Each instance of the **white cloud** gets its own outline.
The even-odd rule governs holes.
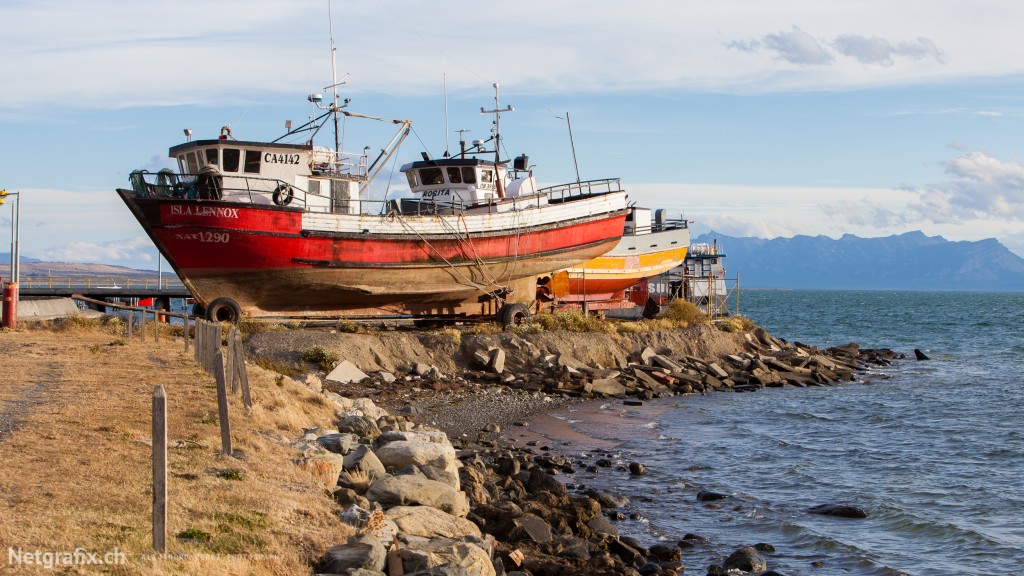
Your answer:
[[[842,34],[832,42],[832,46],[843,55],[854,58],[863,64],[874,64],[888,67],[894,65],[894,57],[904,57],[917,60],[929,57],[941,64],[948,62],[948,57],[940,51],[933,41],[923,36],[911,41],[902,41],[895,44],[885,38],[877,37],[870,37],[854,34]]]
[[[952,159],[944,161],[942,165],[948,177],[945,181],[910,190],[919,196],[909,208],[922,217],[938,223],[948,223],[980,218],[1024,223],[1024,164],[1017,162],[1005,162],[981,152],[968,152]]]
[[[823,65],[832,63],[833,56],[822,43],[809,34],[794,26],[792,31],[766,35],[762,41],[763,45],[782,59],[793,64],[808,65]]]
[[[157,251],[151,240],[143,235],[135,238],[96,243],[77,241],[47,248],[39,252],[40,258],[49,261],[66,262],[99,263],[130,265],[134,267],[141,266],[151,268],[156,263]]]
[[[528,26],[496,21],[492,3],[464,3],[450,9],[436,3],[381,1],[333,4],[339,73],[353,73],[348,91],[406,94],[439,91],[442,70],[448,73],[448,90],[480,89],[495,81],[524,92],[605,92],[667,88],[737,91],[760,91],[876,85],[1024,72],[1024,44],[1017,41],[1016,23],[1024,20],[1024,4],[985,9],[988,2],[952,4],[939,11],[915,1],[894,4],[877,0],[842,3],[794,0],[771,3],[737,0],[705,5],[657,0],[633,8],[608,0],[552,2],[522,0],[515,10],[531,16]],[[0,20],[6,24],[0,64],[5,89],[0,94],[0,107],[72,106],[109,108],[162,104],[245,103],[286,92],[300,93],[327,85],[329,65],[325,3],[319,0],[268,1],[264,0],[177,0],[172,10],[166,4],[117,0],[67,2],[43,0],[0,4]],[[899,74],[883,74],[884,66],[873,66],[867,74],[860,63],[885,64],[895,61]],[[779,63],[753,57],[743,50],[765,51],[779,57]],[[512,41],[494,42],[496,26]],[[805,73],[787,76],[793,63]],[[914,61],[916,66],[900,68],[900,60]],[[945,54],[955,55],[944,68]]]

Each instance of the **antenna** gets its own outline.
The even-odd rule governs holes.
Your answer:
[[[572,133],[570,116],[567,111],[564,118],[567,122],[570,139],[571,146],[577,178],[578,185],[581,181],[579,171],[577,158],[574,144],[573,133]],[[554,116],[558,119],[563,119],[562,117]]]
[[[444,157],[449,157],[449,123],[448,100],[447,93],[446,72],[443,72],[443,84],[444,100],[445,122],[445,141],[444,148],[445,150]]]
[[[335,159],[340,153],[339,132],[338,125],[338,116],[336,112],[338,103],[338,94],[337,85],[338,87],[336,60],[336,49],[333,38],[333,20],[331,6],[331,0],[328,0],[329,16],[329,28],[331,55],[332,71],[333,107],[335,112],[333,115],[334,131],[335,147]]]
[[[495,115],[494,130],[495,147],[494,148],[495,158],[494,163],[497,171],[500,164],[500,151],[501,147],[500,128],[500,116],[502,112],[510,112],[515,110],[510,104],[504,109],[500,109],[499,98],[499,83],[493,83],[493,87],[495,91],[495,109],[487,111],[481,106],[481,113],[486,114],[490,113]],[[496,178],[498,198],[505,198],[502,177]]]

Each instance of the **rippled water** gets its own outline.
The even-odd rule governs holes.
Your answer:
[[[766,541],[778,550],[766,556],[770,568],[789,574],[1012,574],[1024,572],[1024,406],[1020,359],[1024,350],[1024,294],[803,291],[744,291],[742,312],[779,337],[823,346],[858,341],[863,347],[889,347],[911,358],[865,375],[867,382],[827,388],[770,389],[751,394],[715,394],[657,400],[636,408],[616,402],[576,407],[558,416],[589,437],[620,443],[611,453],[619,463],[643,462],[650,474],[637,478],[607,468],[594,475],[581,470],[570,480],[631,497],[626,513],[640,513],[642,519],[620,522],[620,530],[644,541],[677,541],[688,532],[711,538],[709,546],[683,551],[689,572],[699,573],[738,547]],[[807,507],[836,501],[866,508],[867,519],[853,520],[807,514]],[[715,508],[695,501],[700,488],[731,494]],[[913,348],[922,349],[933,359],[924,363],[913,360]],[[578,456],[581,446],[561,448]]]

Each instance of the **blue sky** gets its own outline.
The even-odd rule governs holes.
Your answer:
[[[1024,3],[984,0],[970,3],[928,0],[649,2],[458,2],[374,0],[336,2],[332,7],[339,74],[350,74],[342,94],[355,112],[413,120],[414,133],[399,150],[398,164],[445,148],[443,78],[447,77],[449,147],[457,148],[455,129],[469,129],[468,138],[486,137],[490,122],[478,109],[493,106],[493,82],[501,83],[502,102],[517,109],[501,119],[508,154],[528,153],[542,184],[576,179],[564,115],[570,113],[582,178],[620,177],[633,200],[694,219],[694,230],[769,237],[805,234],[880,236],[917,230],[959,241],[994,237],[1024,256],[1024,43],[1017,28],[1024,19]],[[0,0],[5,41],[0,44],[0,187],[22,192],[22,254],[32,257],[156,268],[156,251],[114,193],[133,169],[163,165],[167,149],[183,140],[182,128],[191,128],[197,138],[213,137],[227,124],[240,139],[272,139],[282,134],[285,119],[301,122],[311,113],[304,96],[331,83],[326,0],[177,2]],[[391,127],[351,120],[345,123],[345,149],[381,148],[391,136]],[[0,251],[5,251],[12,216],[10,203],[0,207]],[[403,192],[401,177],[382,179],[377,194]]]

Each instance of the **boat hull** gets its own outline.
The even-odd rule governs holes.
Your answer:
[[[502,300],[530,303],[535,299],[534,279],[554,269],[566,268],[606,253],[620,240],[625,213],[613,197],[580,211],[581,205],[531,209],[514,214],[422,216],[311,213],[295,208],[226,202],[137,197],[128,191],[118,190],[120,195],[196,299],[205,306],[219,297],[234,300],[246,315],[310,317],[348,315],[458,315],[495,314]]]
[[[624,291],[642,281],[658,275],[680,265],[686,257],[690,236],[688,228],[683,227],[637,235],[623,236],[616,246],[606,253],[577,266],[568,268],[569,284],[569,294],[562,299],[566,302],[595,301],[622,298]]]

